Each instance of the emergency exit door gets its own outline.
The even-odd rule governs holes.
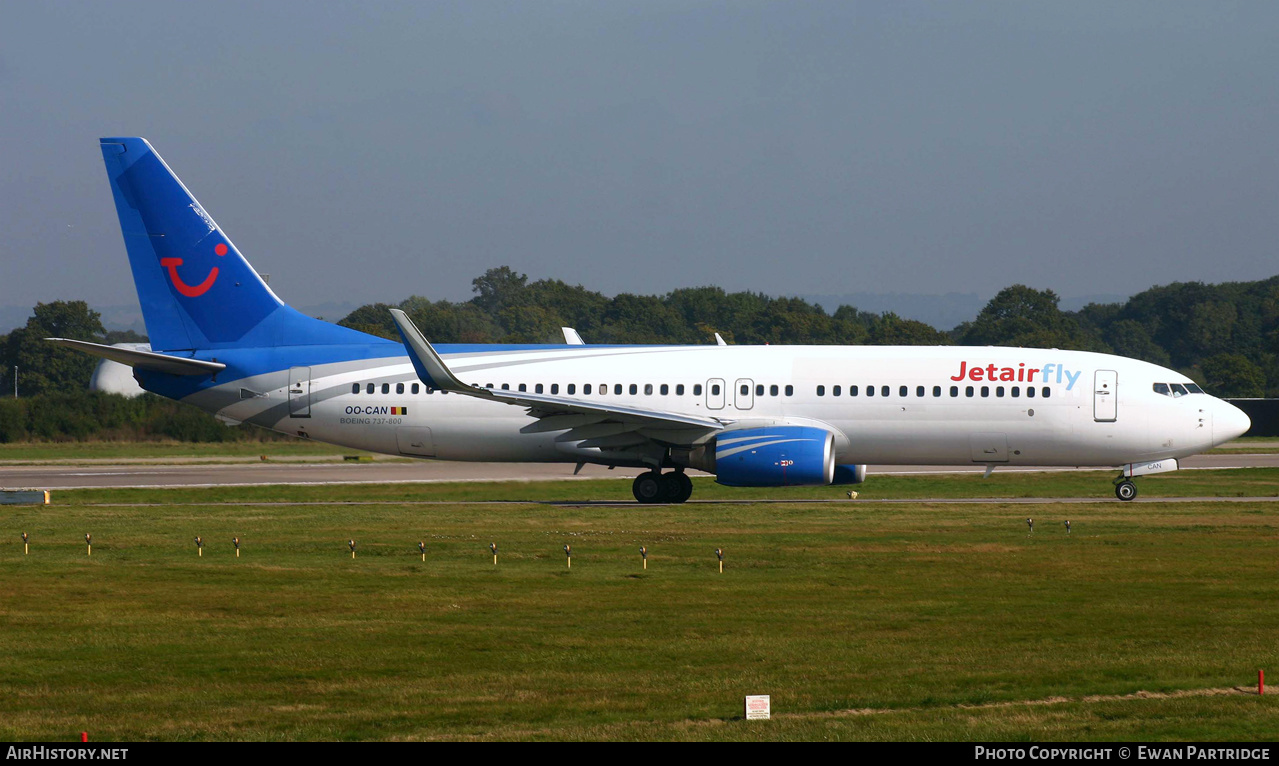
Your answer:
[[[1108,370],[1099,370],[1095,372],[1094,395],[1094,419],[1098,422],[1115,422],[1117,418],[1117,372]]]

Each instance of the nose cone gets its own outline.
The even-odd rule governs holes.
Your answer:
[[[1250,429],[1251,423],[1249,416],[1237,407],[1227,402],[1218,400],[1213,413],[1213,445],[1221,444],[1239,437]]]

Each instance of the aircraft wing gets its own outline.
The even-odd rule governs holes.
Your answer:
[[[564,430],[562,441],[582,440],[581,447],[620,448],[651,440],[664,443],[693,444],[731,424],[730,420],[556,396],[472,386],[459,380],[402,310],[392,309],[393,317],[420,380],[428,386],[451,392],[523,407],[538,421],[521,430],[526,433]]]
[[[226,368],[225,364],[140,350],[124,348],[62,338],[45,338],[50,342],[95,356],[104,358],[136,368],[177,375],[189,376],[214,374]]]

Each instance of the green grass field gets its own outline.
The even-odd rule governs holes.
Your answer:
[[[1276,502],[1118,503],[1109,497],[1108,474],[997,474],[992,477],[873,477],[854,502],[726,503],[638,507],[544,502],[625,499],[629,484],[621,481],[57,492],[52,507],[5,507],[0,543],[0,739],[68,740],[87,730],[93,739],[721,739],[1008,740],[1201,739],[1272,740],[1279,729],[1279,703],[1235,688],[1254,688],[1258,668],[1279,670]],[[1276,495],[1279,470],[1185,472],[1142,478],[1142,495]],[[875,503],[873,498],[1025,496],[1098,496],[1095,504]],[[741,492],[699,482],[698,499],[830,498],[837,490]],[[742,696],[772,694],[774,721],[741,721]],[[714,548],[725,549],[725,573],[718,574]],[[650,549],[648,571],[641,569],[639,545]],[[32,535],[31,555],[22,553],[22,530]],[[242,557],[234,558],[231,535],[242,538]],[[93,533],[93,556],[86,556],[84,533]],[[574,548],[571,572],[561,549]],[[499,544],[496,568],[487,548]]]

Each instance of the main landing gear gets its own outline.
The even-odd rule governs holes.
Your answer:
[[[664,474],[654,470],[641,474],[635,478],[632,489],[633,494],[637,501],[643,504],[670,503],[685,503],[691,496],[693,488],[691,480],[682,470],[678,469]]]

